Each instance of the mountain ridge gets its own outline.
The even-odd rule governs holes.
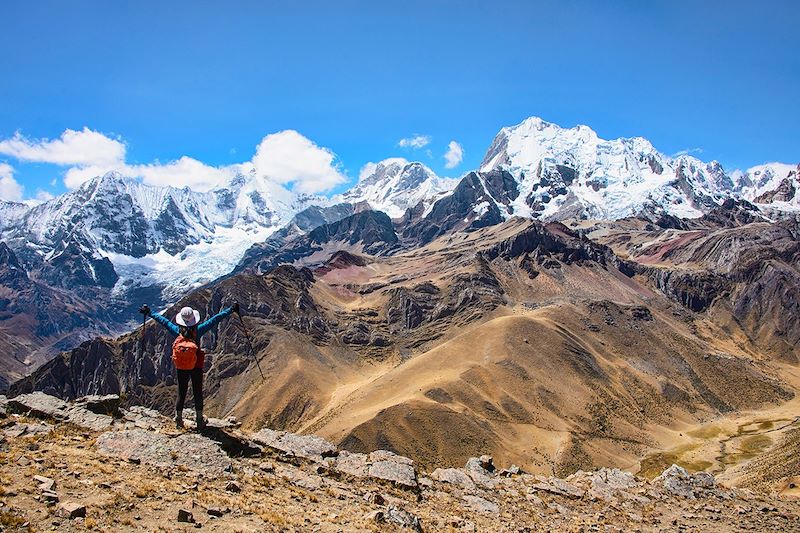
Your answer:
[[[376,225],[399,237],[395,245],[366,250],[386,254],[423,245],[451,232],[470,232],[519,217],[550,221],[639,216],[660,225],[687,227],[712,214],[767,219],[790,218],[800,211],[798,165],[768,164],[730,175],[716,162],[706,163],[689,156],[671,158],[660,153],[643,137],[605,141],[586,125],[566,129],[533,117],[498,132],[479,169],[465,174],[458,180],[441,178],[422,163],[395,157],[366,165],[358,182],[348,192],[329,198],[297,194],[254,173],[239,174],[209,192],[152,186],[112,173],[92,179],[75,190],[37,206],[0,202],[0,240],[13,250],[27,276],[38,283],[56,288],[69,299],[88,289],[97,302],[97,314],[106,318],[109,331],[120,332],[134,326],[133,311],[142,300],[161,308],[191,291],[257,263],[266,268],[276,265],[269,255],[284,253],[283,260],[300,260],[312,250],[334,246],[289,241],[306,238],[311,231],[369,210],[386,211],[391,219]],[[750,202],[747,209],[736,211],[719,207],[729,202]],[[363,252],[349,234],[341,243],[356,254]],[[310,266],[324,263],[331,250],[308,262]],[[362,244],[372,247],[371,236]]]

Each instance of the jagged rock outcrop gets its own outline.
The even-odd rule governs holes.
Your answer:
[[[444,234],[455,231],[468,231],[501,223],[505,219],[497,205],[507,205],[518,196],[519,192],[511,175],[503,171],[493,171],[484,173],[471,172],[461,180],[451,194],[434,203],[428,214],[420,220],[415,220],[413,211],[407,212],[400,224],[402,238],[420,244],[425,244]]]
[[[0,390],[6,390],[11,382],[24,376],[34,367],[53,356],[57,349],[68,349],[89,336],[108,331],[108,325],[102,321],[109,316],[103,309],[96,309],[91,299],[98,294],[92,287],[86,290],[87,299],[79,298],[70,292],[50,287],[31,278],[18,256],[4,243],[0,241],[0,352]]]
[[[156,466],[169,467],[173,465],[218,476],[223,476],[230,471],[231,463],[229,458],[213,441],[196,434],[187,433],[173,438],[169,436],[140,429],[101,433],[95,444],[101,454],[117,457],[130,461],[139,461]]]
[[[54,359],[29,376],[12,385],[11,394],[41,391],[70,399],[92,394],[125,393],[129,402],[141,402],[167,410],[173,399],[167,399],[174,387],[173,364],[170,357],[172,338],[161,326],[150,323],[144,332],[144,343],[141,330],[114,340],[98,338],[84,343],[70,352]],[[260,321],[303,334],[323,344],[331,335],[330,326],[309,292],[314,277],[310,270],[283,266],[263,275],[244,274],[224,281],[216,287],[197,291],[166,311],[166,316],[173,317],[182,306],[191,305],[207,317],[221,311],[224,302],[238,301],[248,321]],[[206,377],[206,391],[213,392],[226,377],[239,374],[253,363],[242,326],[234,316],[215,330],[202,338],[202,347],[209,355],[206,360],[209,370]],[[264,348],[259,342],[269,343],[269,337],[255,339],[255,349]]]
[[[278,265],[285,263],[292,264],[323,250],[325,246],[329,245],[358,247],[361,252],[372,255],[387,253],[398,246],[398,238],[390,218],[384,213],[377,211],[362,211],[334,222],[316,227],[307,234],[286,242],[269,242],[264,246],[256,245],[249,250],[233,272],[265,272]]]
[[[366,266],[369,262],[368,258],[364,256],[358,255],[342,250],[335,252],[325,264],[315,269],[314,274],[318,276],[323,276],[328,273],[335,270],[345,269],[352,266],[361,267]]]
[[[588,239],[583,234],[574,232],[561,223],[554,222],[546,224],[532,223],[526,229],[486,250],[483,254],[490,260],[500,257],[507,260],[527,255],[541,266],[548,260],[553,260],[566,264],[578,263],[582,261],[592,261],[604,266],[618,261],[611,250]]]
[[[796,267],[800,258],[800,245],[796,221],[784,220],[773,223],[762,221],[748,222],[746,217],[735,223],[726,218],[722,223],[712,222],[711,228],[699,226],[672,239],[656,243],[636,252],[634,270],[648,279],[655,288],[694,312],[704,312],[711,308],[725,307],[750,336],[771,352],[791,361],[797,361],[796,347],[800,341],[800,331],[791,319],[800,309],[800,274]],[[726,212],[736,212],[733,207]]]
[[[504,302],[502,286],[484,256],[480,254],[475,257],[472,271],[457,274],[443,290],[429,281],[410,287],[401,287],[387,291],[389,298],[385,308],[385,313],[390,333],[396,334],[417,329],[424,325],[443,320],[455,321],[459,316],[465,321],[472,320],[496,308]]]
[[[705,311],[715,300],[729,290],[731,284],[725,277],[713,273],[699,272],[689,272],[656,268],[642,270],[656,288],[692,311],[699,312]]]
[[[56,512],[60,524],[75,526],[85,517],[102,530],[129,523],[145,528],[182,522],[208,523],[228,529],[246,528],[304,527],[317,521],[348,531],[390,526],[419,531],[454,527],[486,530],[499,529],[519,530],[534,525],[545,530],[564,530],[577,522],[590,526],[601,523],[620,529],[644,528],[747,529],[762,531],[786,531],[798,528],[800,506],[793,500],[720,485],[711,473],[691,473],[674,464],[652,482],[616,468],[577,472],[565,479],[529,474],[514,468],[498,471],[491,456],[471,457],[463,468],[435,470],[429,477],[418,471],[411,460],[383,450],[360,455],[338,450],[323,441],[281,432],[278,437],[280,448],[254,448],[252,454],[242,455],[219,439],[246,443],[255,437],[224,423],[202,432],[170,430],[171,420],[141,408],[121,409],[110,427],[95,430],[80,426],[76,432],[73,419],[55,419],[55,425],[21,422],[15,414],[0,413],[3,429],[0,446],[8,459],[4,467],[3,519],[10,525],[21,525],[26,518],[30,525],[52,527],[53,517],[49,512],[40,520],[41,508],[62,504]],[[51,409],[28,411],[28,416],[53,419]],[[112,398],[84,400],[84,405],[114,405]],[[59,399],[36,397],[39,406],[55,406]],[[316,453],[305,454],[311,442],[314,453],[324,449],[328,458]],[[65,404],[68,412],[84,409],[76,404]],[[259,513],[246,511],[252,503],[258,505]],[[74,471],[69,458],[82,466]]]

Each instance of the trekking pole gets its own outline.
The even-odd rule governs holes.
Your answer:
[[[140,351],[140,357],[141,359],[144,355],[145,347],[145,339],[146,325],[147,315],[143,314],[143,322],[141,334]]]
[[[244,322],[240,312],[236,312],[237,315],[242,326],[243,331],[247,341],[249,348],[249,350],[256,363],[263,380],[266,380],[262,370],[258,359],[255,353],[248,330]]]

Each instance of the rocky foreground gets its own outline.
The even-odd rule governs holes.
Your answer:
[[[800,501],[718,485],[712,475],[702,472],[691,474],[675,464],[651,482],[615,468],[576,473],[564,479],[528,474],[514,466],[498,469],[489,455],[470,459],[464,467],[419,471],[412,460],[383,450],[365,454],[343,451],[321,438],[265,429],[248,435],[238,430],[236,421],[211,419],[205,431],[175,431],[171,421],[154,411],[138,407],[122,410],[118,396],[86,397],[71,404],[39,392],[8,399],[0,396],[0,531],[83,530],[128,530],[171,531],[196,527],[216,531],[395,531],[800,531]]]

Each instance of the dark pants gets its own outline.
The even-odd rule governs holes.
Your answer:
[[[176,408],[177,415],[181,417],[188,389],[190,379],[192,383],[192,390],[194,399],[195,411],[203,411],[203,392],[202,388],[203,372],[203,368],[196,368],[192,370],[177,370],[178,388],[178,398]]]

